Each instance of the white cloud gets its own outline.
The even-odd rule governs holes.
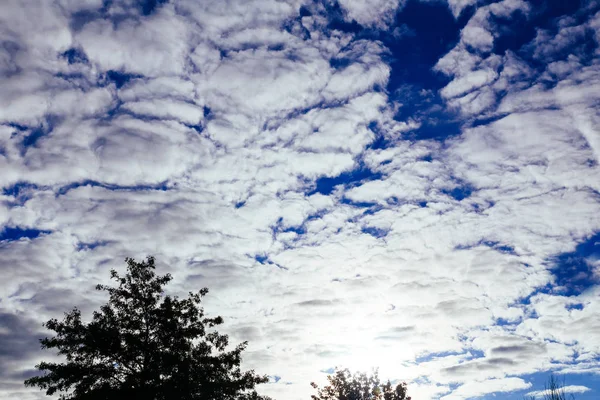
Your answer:
[[[461,41],[465,44],[479,50],[484,51],[490,51],[493,46],[494,39],[491,33],[483,26],[479,26],[475,24],[468,24],[461,32]]]
[[[455,17],[455,18],[459,16],[465,8],[473,5],[477,4],[477,0],[448,0],[448,4],[451,10]]]
[[[171,7],[164,6],[161,11],[143,22],[133,19],[125,20],[117,24],[101,19],[86,23],[75,36],[75,40],[82,48],[92,63],[102,70],[123,70],[128,73],[139,74],[152,77],[163,75],[175,75],[182,74],[186,68],[186,54],[188,50],[187,29],[187,22],[175,14]]]
[[[368,3],[358,0],[340,0],[340,5],[347,13],[346,17],[349,21],[354,20],[358,22],[359,24],[367,26],[374,26],[382,28],[387,26],[394,21],[396,11],[398,8],[403,7],[406,0],[376,0]]]
[[[499,35],[493,22],[493,17],[509,18],[515,13],[520,12],[526,15],[530,12],[529,4],[519,0],[506,0],[483,6],[478,8],[461,31],[459,43],[438,61],[434,68],[454,79],[440,91],[442,97],[449,98],[449,106],[467,117],[480,115],[493,107],[497,100],[497,93],[504,93],[507,89],[509,82],[519,78],[527,77],[529,67],[524,63],[511,51],[506,51],[504,55],[489,54],[494,49],[494,41]]]
[[[590,391],[590,388],[586,387],[587,386],[575,385],[566,385],[561,388],[561,391],[564,391],[564,393],[584,393]],[[527,396],[537,397],[538,396],[544,396],[545,394],[549,394],[549,392],[542,390],[540,391],[535,391],[527,393]]]
[[[452,81],[441,91],[442,96],[449,98],[458,96],[470,92],[471,90],[479,88],[492,82],[496,79],[498,75],[494,70],[489,69],[485,70],[481,69],[470,74]]]
[[[526,382],[519,378],[506,378],[502,379],[495,379],[479,382],[467,383],[461,386],[450,395],[440,398],[445,400],[458,399],[466,399],[473,398],[487,394],[500,392],[501,393],[509,392],[526,389],[532,386],[531,384]]]

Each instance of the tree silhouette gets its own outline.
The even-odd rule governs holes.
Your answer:
[[[377,370],[370,375],[363,373],[352,374],[348,369],[336,369],[335,373],[327,377],[329,384],[323,388],[319,388],[317,384],[311,382],[311,386],[317,390],[317,395],[311,395],[313,400],[411,400],[411,397],[407,396],[407,387],[405,382],[401,383],[394,387],[389,381],[383,385],[379,380]]]
[[[172,399],[183,400],[254,400],[269,399],[258,395],[254,389],[256,385],[268,381],[267,377],[256,375],[253,370],[242,372],[240,368],[241,354],[248,343],[242,343],[227,351],[228,337],[210,329],[224,322],[221,317],[207,318],[200,303],[209,290],[204,288],[184,299],[163,294],[163,287],[172,279],[171,275],[155,276],[155,258],[149,256],[146,261],[139,262],[127,257],[127,273],[123,278],[113,269],[110,277],[119,284],[115,287],[97,285],[96,290],[109,292],[109,302],[93,313],[91,323],[82,322],[80,311],[76,308],[66,314],[62,321],[51,319],[43,325],[57,334],[53,337],[41,339],[42,349],[58,349],[58,354],[66,357],[66,363],[42,362],[35,367],[45,374],[25,380],[25,386],[36,386],[46,391],[47,396],[58,393],[61,400],[116,400],[127,399],[160,400]]]
[[[572,399],[576,398],[571,393],[568,397],[564,387],[565,387],[564,380],[561,383],[552,373],[544,386],[544,390],[542,393],[542,400],[563,400]],[[533,396],[529,396],[528,400],[536,400],[536,396],[534,394]]]

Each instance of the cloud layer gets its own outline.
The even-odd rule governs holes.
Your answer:
[[[322,381],[330,368],[340,365],[363,370],[377,365],[383,378],[407,380],[414,399],[465,399],[496,393],[533,390],[525,375],[547,371],[600,374],[600,263],[599,125],[600,83],[600,15],[595,1],[556,16],[521,0],[448,2],[376,1],[307,2],[290,0],[137,2],[128,0],[31,2],[10,0],[0,5],[0,215],[3,284],[0,288],[0,347],[0,397],[42,398],[20,384],[43,354],[37,351],[38,324],[76,305],[88,313],[104,300],[90,289],[107,279],[109,268],[124,268],[123,257],[155,255],[162,271],[174,273],[173,292],[180,293],[208,286],[207,311],[225,316],[225,329],[235,341],[250,340],[245,366],[278,378],[261,390],[277,399],[307,399],[311,381]],[[408,75],[412,54],[398,53],[390,43],[420,40],[409,25],[398,25],[396,17],[417,7],[443,8],[462,24],[455,41],[424,71],[434,83],[416,84]],[[459,128],[434,138],[418,133],[438,123],[441,114]]]

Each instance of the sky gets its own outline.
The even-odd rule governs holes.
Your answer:
[[[378,366],[381,378],[406,382],[415,400],[517,399],[540,390],[551,372],[563,377],[568,390],[581,400],[598,399],[600,392],[600,3],[596,0],[170,0],[2,0],[0,8],[0,399],[42,400],[41,391],[23,388],[22,380],[35,374],[34,365],[52,355],[39,350],[38,338],[49,334],[40,324],[76,306],[87,316],[107,299],[92,288],[108,281],[110,268],[125,271],[124,257],[156,256],[159,273],[172,273],[171,295],[209,287],[204,306],[207,314],[224,316],[223,330],[234,342],[249,341],[243,365],[271,378],[258,391],[279,400],[309,399],[312,380],[321,384],[336,365],[363,372]]]

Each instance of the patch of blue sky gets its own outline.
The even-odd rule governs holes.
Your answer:
[[[280,217],[277,221],[275,225],[271,227],[272,231],[272,235],[274,236],[278,233],[283,232],[292,232],[298,235],[302,235],[306,233],[306,224],[311,221],[317,220],[321,218],[325,215],[325,211],[318,211],[308,216],[302,223],[298,225],[288,226],[284,226],[283,222],[283,218]]]
[[[78,63],[87,64],[89,61],[85,53],[83,50],[76,48],[71,48],[62,53],[62,57],[66,59],[69,64],[76,64]]]
[[[554,279],[552,282],[540,287],[535,288],[526,296],[517,300],[513,305],[516,306],[531,304],[531,298],[539,294],[552,294],[572,297],[582,294],[585,290],[589,289],[598,284],[598,279],[594,273],[593,264],[600,259],[600,233],[597,233],[580,244],[573,252],[563,253],[551,258],[547,262]],[[586,306],[582,303],[572,303],[565,306],[568,310],[581,310]],[[538,318],[534,310],[526,316],[529,318]]]
[[[555,376],[560,383],[564,383],[565,386],[584,386],[590,389],[590,391],[578,393],[573,393],[575,400],[597,400],[600,395],[600,376],[592,373],[579,373],[575,374],[556,374]],[[503,400],[523,400],[527,393],[544,390],[550,376],[550,370],[543,372],[538,372],[531,374],[521,375],[518,377],[533,385],[529,388],[510,392],[492,394],[480,397],[481,400],[498,400],[499,398]],[[538,400],[544,397],[538,396]]]
[[[583,310],[584,308],[584,304],[580,303],[576,303],[574,304],[570,304],[566,305],[566,309],[570,311],[573,310]]]
[[[0,242],[9,241],[14,241],[22,239],[35,239],[41,235],[52,233],[46,230],[41,230],[29,228],[13,227],[7,227],[5,226],[0,233]]]
[[[394,24],[384,31],[362,27],[355,21],[347,22],[342,17],[342,13],[336,1],[328,9],[330,21],[328,28],[354,34],[356,39],[369,39],[381,41],[390,52],[384,58],[392,68],[386,89],[391,101],[401,104],[394,118],[401,121],[411,118],[416,119],[421,123],[420,127],[403,136],[413,140],[429,139],[442,140],[459,134],[461,124],[454,112],[445,108],[438,91],[449,82],[449,78],[432,70],[440,57],[449,51],[458,41],[461,27],[465,25],[472,13],[471,9],[464,12],[458,20],[453,17],[446,5],[441,2],[426,2],[410,1],[396,16]],[[388,147],[394,144],[377,134],[376,139],[370,147],[375,149]],[[331,67],[342,69],[352,61],[343,58],[331,60]]]
[[[429,2],[409,1],[405,7],[396,16],[394,25],[389,30],[391,35],[383,37],[382,41],[391,52],[390,64],[392,69],[387,89],[390,93],[407,84],[414,85],[420,90],[436,90],[442,87],[448,82],[448,78],[436,73],[432,69],[439,59],[456,45],[460,36],[460,29],[467,23],[473,12],[471,8],[463,12],[459,18],[455,19],[444,2]],[[408,28],[411,34],[398,37],[393,34],[394,30],[399,29],[406,30]]]
[[[341,7],[338,1],[333,1],[329,2],[322,2],[326,12],[325,16],[329,19],[329,23],[327,27],[330,30],[337,30],[348,33],[357,34],[367,30],[355,21],[346,21],[344,17],[344,11]],[[302,11],[305,13],[311,13],[310,9],[305,7]]]
[[[372,236],[375,238],[379,239],[384,238],[386,237],[389,231],[389,229],[385,229],[374,227],[366,226],[361,228],[361,232]]]
[[[363,165],[359,165],[358,167],[350,171],[346,171],[335,177],[322,177],[316,180],[316,182],[312,190],[307,193],[308,196],[317,193],[325,195],[331,194],[338,186],[353,187],[365,182],[382,178],[382,174],[371,170]]]
[[[20,151],[22,156],[27,153],[28,148],[36,146],[39,140],[48,135],[51,134],[55,126],[60,122],[60,118],[54,115],[46,115],[44,121],[40,125],[33,127],[24,127],[20,125],[16,125],[14,126],[22,137],[20,145]]]
[[[269,257],[265,254],[256,254],[254,257],[255,260],[261,264],[265,264],[267,261],[268,263]]]
[[[113,4],[115,0],[103,0],[102,7],[93,11],[85,10],[75,13],[77,20],[72,22],[71,25],[74,29],[79,28],[86,23],[92,20],[100,17],[104,18],[113,16],[107,13]],[[155,13],[162,5],[169,3],[170,0],[135,0],[130,2],[131,9],[135,10],[145,17]]]
[[[78,251],[85,251],[92,250],[96,248],[105,246],[109,244],[109,242],[107,241],[96,241],[94,242],[79,242],[76,247]]]
[[[382,37],[382,41],[390,51],[389,62],[392,69],[387,88],[391,100],[401,104],[395,116],[396,120],[416,119],[421,123],[420,127],[404,135],[407,139],[416,140],[430,139],[441,140],[460,134],[461,123],[455,112],[446,108],[438,91],[449,82],[449,78],[434,71],[433,68],[441,56],[447,53],[458,41],[461,29],[473,12],[467,9],[457,20],[453,17],[446,5],[441,2],[424,2],[410,1],[396,17],[394,26],[390,28],[391,35]],[[397,37],[393,32],[409,32]]]
[[[201,124],[189,125],[185,124],[187,127],[195,131],[199,134],[202,134],[204,131],[204,126]]]
[[[135,79],[139,79],[144,76],[137,74],[133,74],[122,71],[113,70],[109,70],[101,77],[101,81],[110,84],[114,84],[118,90],[119,89],[124,86],[128,83]]]
[[[311,38],[310,31],[302,24],[303,10],[307,10],[307,7],[300,7],[300,15],[294,18],[292,18],[284,22],[282,26],[282,29],[290,34],[300,38],[303,40],[307,40]]]
[[[366,147],[369,149],[375,150],[387,148],[391,146],[393,142],[388,138],[385,135],[376,121],[373,121],[368,124],[368,128],[374,133],[375,139]]]
[[[365,213],[373,213],[377,211],[381,208],[379,204],[374,202],[355,201],[346,197],[342,197],[339,203],[348,205],[359,208],[364,208],[369,210],[365,210]]]
[[[530,53],[530,48],[525,45],[535,38],[539,29],[543,29],[548,30],[554,34],[559,30],[558,19],[568,16],[575,24],[579,24],[593,14],[600,5],[584,0],[574,0],[570,1],[556,0],[530,0],[531,12],[526,17],[522,14],[515,14],[508,18],[493,17],[492,21],[501,25],[503,35],[495,39],[493,51],[497,54],[501,54],[507,50],[517,51],[522,48],[523,50],[520,55],[527,57]],[[584,5],[592,8],[584,11]]]
[[[487,240],[483,239],[475,243],[469,244],[459,245],[454,248],[457,250],[466,250],[481,246],[484,246],[492,248],[502,253],[515,254],[515,250],[512,246],[495,241]]]
[[[39,139],[47,134],[47,130],[42,127],[32,129],[27,135],[25,135],[22,141],[22,146],[25,148],[30,147],[35,145]]]
[[[558,20],[568,17],[572,25],[578,25],[582,23],[600,8],[600,4],[579,0],[568,1],[556,0],[530,0],[531,10],[526,16],[521,12],[515,13],[508,18],[492,16],[490,20],[495,26],[500,35],[495,38],[492,52],[501,55],[508,50],[515,52],[528,63],[529,67],[541,73],[545,70],[550,62],[563,60],[572,55],[576,55],[580,64],[587,65],[592,63],[597,45],[592,30],[586,30],[581,33],[571,32],[568,36],[569,45],[561,47],[553,44],[551,54],[535,52],[532,43],[541,30],[547,30],[551,35],[555,35],[561,27]],[[559,80],[549,80],[550,75],[546,74],[543,83],[552,86]]]
[[[129,186],[109,184],[92,180],[85,180],[83,181],[70,183],[70,184],[60,187],[57,191],[57,195],[63,195],[76,188],[86,186],[97,187],[101,187],[105,189],[119,191],[165,191],[169,190],[169,186],[168,181],[161,182],[157,184],[151,185],[133,185]]]
[[[441,191],[443,193],[458,201],[461,201],[471,196],[474,190],[473,186],[466,184],[462,184],[458,186],[451,189],[445,189]]]
[[[462,125],[470,121],[461,119],[455,112],[446,108],[443,100],[439,95],[439,90],[448,83],[449,78],[432,70],[435,63],[457,43],[461,29],[472,15],[475,8],[468,8],[457,20],[453,17],[446,6],[440,2],[425,2],[409,1],[402,11],[396,16],[395,25],[390,28],[389,32],[401,29],[413,33],[399,37],[381,35],[381,40],[391,52],[390,58],[391,74],[387,88],[391,100],[402,104],[394,119],[405,120],[410,117],[415,118],[422,124],[419,128],[405,134],[406,138],[414,140],[430,139],[441,140],[460,134]],[[509,18],[492,17],[490,22],[495,25],[498,34],[492,52],[503,55],[507,50],[516,52],[530,63],[530,66],[541,70],[546,67],[548,60],[534,60],[532,51],[526,46],[536,35],[540,26],[550,29],[557,29],[556,18],[567,15],[578,15],[576,11],[581,7],[582,1],[565,2],[559,0],[553,1],[533,0],[532,11],[528,16],[520,12],[515,13]],[[592,62],[596,43],[594,39],[593,32],[589,31],[580,38],[575,39],[573,45],[565,48],[563,58],[573,53],[580,54],[584,62]],[[473,123],[480,126],[489,123],[500,117],[485,117]],[[387,143],[381,141],[375,145],[383,149]],[[365,34],[359,29],[356,34]]]
[[[513,302],[507,305],[510,307],[517,307],[527,306],[531,304],[531,298],[545,291],[547,286],[548,285],[541,287],[531,288],[531,292],[525,296],[517,299]],[[527,318],[533,318],[535,319],[539,317],[536,311],[532,309],[528,309]],[[527,264],[522,264],[526,267],[531,267]]]
[[[28,200],[32,198],[35,192],[47,188],[28,182],[21,181],[12,185],[2,188],[2,194],[6,196],[14,197],[14,200],[8,202],[10,206],[21,206],[25,204]]]
[[[158,7],[169,2],[169,0],[140,0],[139,3],[140,8],[143,15],[150,15],[156,11]]]
[[[567,15],[570,16],[577,16],[581,17],[583,14],[579,12],[584,6],[593,5],[593,2],[586,0],[572,0],[568,1],[558,0],[529,0],[533,7],[533,13],[530,17],[530,20],[540,27],[545,28],[550,28],[555,26],[556,18]],[[583,13],[589,15],[589,12]]]
[[[409,106],[402,109],[396,114],[395,119],[400,120],[405,120],[412,112],[413,118],[415,115],[420,123],[419,127],[404,134],[404,139],[417,140],[437,140],[442,141],[460,134],[463,123],[453,111],[434,106],[439,105],[443,102],[436,93],[436,99],[433,107],[427,106],[423,110],[411,109]],[[413,104],[411,107],[415,107]]]
[[[546,292],[558,293],[567,296],[574,296],[580,294],[598,283],[598,279],[594,272],[595,266],[600,260],[600,231],[579,244],[574,251],[557,255],[549,260],[550,270],[554,277],[554,284],[545,289]]]
[[[526,51],[520,53],[525,58],[529,57],[528,61],[531,68],[534,68],[541,72],[545,71],[549,63],[559,61],[564,61],[573,56],[577,56],[577,61],[583,66],[589,65],[595,62],[594,54],[597,47],[593,32],[586,30],[581,36],[570,36],[571,43],[561,49],[554,45],[552,55],[540,54],[537,59],[532,57],[533,54]],[[548,74],[544,74],[540,82],[547,88],[554,87],[562,78],[553,73]]]
[[[504,118],[510,114],[505,113],[501,113],[499,114],[490,116],[486,115],[485,115],[481,117],[476,116],[473,120],[469,122],[470,127],[475,127],[489,124],[495,122]]]
[[[21,181],[12,185],[2,188],[2,194],[7,196],[18,197],[34,190],[38,190],[40,186],[29,182]]]
[[[17,131],[21,131],[22,132],[27,130],[28,128],[27,126],[12,122],[7,124],[9,126]]]
[[[99,119],[101,121],[110,121],[119,116],[124,115],[130,116],[136,119],[144,121],[158,121],[162,120],[162,118],[152,115],[136,113],[126,108],[122,107],[124,103],[118,99],[112,107],[105,112]],[[202,133],[205,128],[201,125],[186,125],[188,128],[196,130],[197,132]],[[199,127],[201,131],[197,131]]]
[[[281,232],[292,232],[297,234],[298,235],[302,235],[306,233],[306,229],[305,224],[300,225],[287,227],[281,230]]]
[[[516,327],[521,321],[522,323],[522,318],[518,318],[513,320],[510,320],[502,318],[496,318],[494,321],[494,325],[499,326],[506,327],[504,328]]]
[[[262,253],[260,254],[255,254],[253,257],[255,261],[262,265],[274,266],[280,269],[287,270],[289,269],[285,267],[272,261],[266,253]]]

